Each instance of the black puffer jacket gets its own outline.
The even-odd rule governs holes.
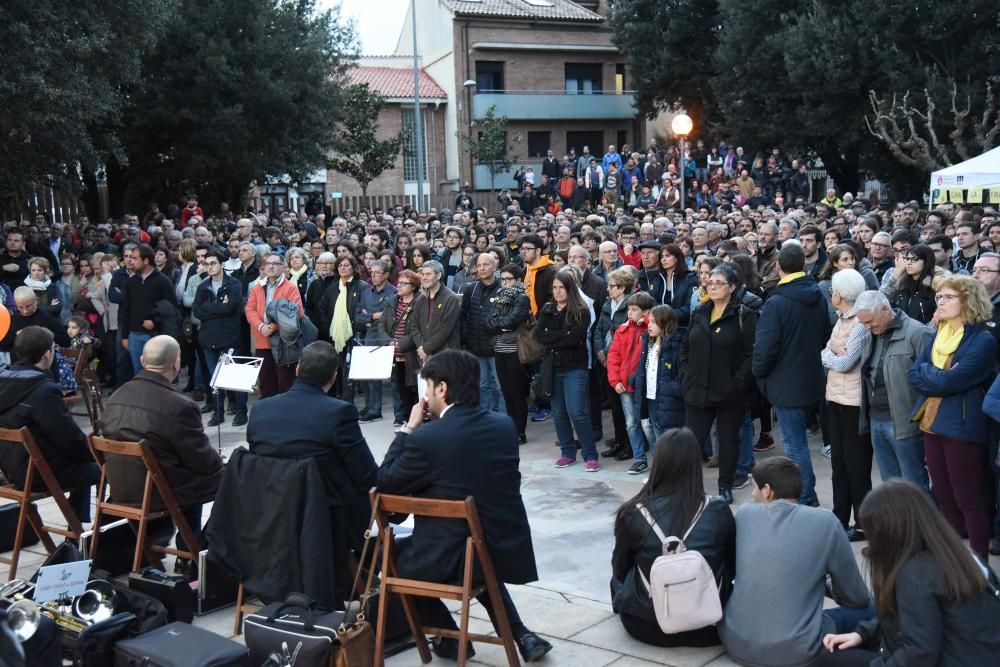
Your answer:
[[[648,578],[653,561],[662,554],[662,544],[643,515],[634,507],[614,523],[615,544],[612,559],[613,576],[611,583],[613,607],[616,613],[623,613],[653,621],[655,616],[649,594],[635,568],[641,568],[644,575]],[[734,517],[729,507],[721,498],[713,497],[684,543],[687,550],[700,552],[711,568],[720,589],[721,602],[725,605],[732,591],[732,581],[735,575],[735,547],[736,529]],[[666,536],[681,537],[688,528],[689,518],[681,518],[673,495],[655,497],[644,504]]]
[[[480,357],[490,357],[494,355],[494,346],[496,335],[491,330],[484,326],[491,307],[490,300],[500,289],[499,281],[495,280],[491,285],[486,285],[480,279],[463,287],[460,326],[460,333],[463,348]]]
[[[538,315],[535,335],[538,342],[545,346],[548,352],[554,355],[554,367],[556,371],[562,371],[588,368],[589,359],[586,338],[589,327],[589,312],[585,312],[583,318],[576,322],[569,322],[566,317],[566,309],[558,310],[555,304],[550,302],[544,305]]]
[[[530,317],[530,301],[527,295],[523,293],[514,298],[510,303],[492,303],[486,319],[486,327],[497,335],[497,342],[512,345],[517,345],[518,334],[517,329]]]
[[[686,404],[702,407],[709,404],[724,403],[735,406],[751,406],[754,399],[752,388],[751,364],[757,319],[755,312],[732,299],[719,319],[710,323],[713,305],[710,301],[696,308],[691,318],[690,328],[681,350],[682,387]]]
[[[244,316],[240,281],[224,274],[222,283],[217,292],[213,292],[211,279],[204,280],[198,287],[193,306],[193,315],[201,321],[198,331],[198,342],[204,348],[219,350],[238,347],[240,343],[241,320]]]

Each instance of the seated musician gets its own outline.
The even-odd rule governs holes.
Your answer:
[[[296,371],[296,379],[289,391],[258,401],[252,410],[247,430],[247,439],[250,452],[257,455],[289,459],[314,459],[323,477],[331,510],[335,589],[344,594],[337,599],[343,599],[348,595],[351,583],[350,550],[360,553],[371,512],[368,491],[374,486],[378,468],[359,426],[359,412],[353,404],[327,395],[338,374],[339,359],[333,344],[317,340],[302,351]]]
[[[429,357],[420,373],[426,381],[425,395],[413,409],[406,425],[399,430],[378,472],[377,489],[385,493],[446,500],[463,500],[470,495],[474,497],[512,632],[524,661],[535,661],[550,651],[553,646],[524,626],[504,583],[523,584],[538,580],[529,526],[520,492],[518,434],[511,417],[479,408],[479,361],[466,351],[444,350]],[[399,576],[442,583],[459,583],[463,569],[467,527],[458,521],[416,517],[412,538],[401,542],[397,555]],[[457,626],[441,599],[415,598],[423,624],[450,629]],[[458,641],[450,638],[433,637],[433,649],[438,656],[454,659],[458,656]],[[477,598],[494,619],[492,603],[485,592]],[[433,419],[424,425],[424,411],[428,410]],[[470,645],[468,656],[475,655]]]
[[[100,481],[100,470],[90,452],[85,435],[71,415],[63,399],[62,391],[49,370],[55,356],[54,335],[49,329],[38,326],[27,326],[19,331],[14,342],[14,355],[19,361],[9,368],[0,369],[0,427],[14,429],[27,427],[60,485],[65,489],[70,489],[69,502],[80,521],[85,523],[90,521],[92,486]],[[28,463],[27,452],[21,443],[0,442],[0,467],[14,485],[24,486]],[[33,487],[37,492],[45,488],[42,479],[36,473]]]
[[[198,405],[172,387],[172,380],[180,373],[181,363],[180,346],[174,338],[162,334],[149,340],[144,347],[141,357],[142,371],[116,391],[106,403],[105,411],[100,421],[103,435],[108,438],[129,441],[147,440],[195,536],[202,540],[202,504],[213,501],[221,479],[223,464],[220,456],[210,443],[204,429]],[[140,461],[109,453],[106,457],[107,472],[114,502],[139,504],[142,500],[145,478],[145,468]],[[175,571],[194,576],[194,564],[178,558]],[[176,543],[181,550],[189,547],[179,534]]]

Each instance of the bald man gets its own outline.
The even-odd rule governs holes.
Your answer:
[[[205,433],[199,408],[190,398],[175,391],[171,383],[181,369],[180,345],[172,337],[162,335],[151,338],[144,347],[141,358],[142,371],[115,392],[107,402],[101,421],[102,432],[106,437],[129,441],[147,440],[196,536],[201,540],[202,504],[214,500],[223,470],[221,457],[211,446]],[[109,453],[107,457],[107,472],[111,485],[111,495],[119,502],[141,504],[146,471],[140,462]],[[194,564],[179,559],[175,572],[196,576]],[[178,548],[188,547],[178,534]]]

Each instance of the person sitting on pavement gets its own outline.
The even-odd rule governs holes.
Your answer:
[[[741,506],[735,514],[736,530],[736,575],[733,592],[725,607],[719,634],[730,658],[744,665],[809,665],[820,652],[822,637],[843,626],[872,616],[869,595],[846,534],[837,518],[827,510],[799,504],[802,491],[802,475],[796,464],[787,457],[775,456],[758,463],[753,472],[753,503]],[[823,612],[823,598],[828,595],[841,605],[838,616]],[[825,310],[815,316],[826,321]]]
[[[686,428],[670,429],[658,440],[650,469],[649,479],[639,492],[619,508],[614,525],[615,543],[612,559],[613,576],[611,583],[613,607],[628,634],[642,642],[659,646],[712,646],[720,643],[716,625],[674,634],[665,634],[658,625],[649,591],[642,578],[648,581],[653,561],[663,554],[663,545],[638,507],[641,503],[666,536],[681,536],[691,529],[683,541],[686,551],[699,551],[713,571],[723,606],[731,593],[736,559],[736,525],[731,510],[723,498],[714,497],[708,503],[695,524],[691,524],[706,499],[701,462],[701,447],[693,432]]]
[[[49,329],[37,326],[30,326],[21,330],[16,337],[14,352],[19,361],[10,367],[0,369],[0,427],[11,429],[28,428],[44,458],[60,485],[69,492],[69,503],[80,521],[86,523],[90,521],[91,499],[91,486],[100,482],[100,470],[92,456],[84,433],[73,419],[63,398],[62,391],[50,372],[55,355],[54,336]],[[27,450],[19,443],[0,441],[0,468],[13,484],[23,488],[28,464]],[[37,491],[45,490],[41,478],[36,474],[33,488]]]
[[[551,651],[552,645],[531,631],[522,623],[505,584],[525,584],[538,579],[528,520],[520,491],[519,448],[516,428],[509,417],[479,407],[479,359],[465,351],[445,349],[428,358],[420,372],[426,383],[425,394],[413,408],[408,421],[396,434],[379,470],[376,487],[379,492],[445,500],[463,500],[469,496],[474,497],[510,627],[524,661],[533,662]],[[462,523],[416,516],[412,538],[400,544],[397,553],[398,574],[402,577],[438,582],[454,582],[460,576],[468,531]],[[440,600],[419,597],[416,602],[423,623],[442,628],[457,628],[454,619]],[[434,637],[434,653],[454,660],[458,654],[457,639]],[[493,619],[493,603],[485,592],[477,598]],[[429,423],[424,423],[425,411],[433,417]],[[470,645],[468,657],[475,655]]]
[[[221,457],[211,445],[205,432],[198,406],[193,400],[174,390],[172,383],[181,370],[180,346],[171,336],[159,335],[145,343],[141,360],[143,369],[109,398],[100,421],[101,433],[108,438],[127,441],[146,440],[162,470],[195,537],[202,539],[202,505],[213,501],[221,480],[223,465]],[[108,452],[106,456],[106,469],[113,497],[120,503],[141,503],[146,472],[143,463]],[[194,575],[194,564],[178,558],[176,571]],[[195,548],[178,535],[177,544],[179,549]]]

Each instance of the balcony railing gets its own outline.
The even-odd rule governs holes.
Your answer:
[[[491,106],[495,106],[497,114],[512,120],[591,119],[633,119],[637,113],[634,106],[635,96],[634,91],[597,91],[586,93],[570,93],[564,90],[513,91],[476,93],[473,97],[473,112],[475,117],[482,117]]]

